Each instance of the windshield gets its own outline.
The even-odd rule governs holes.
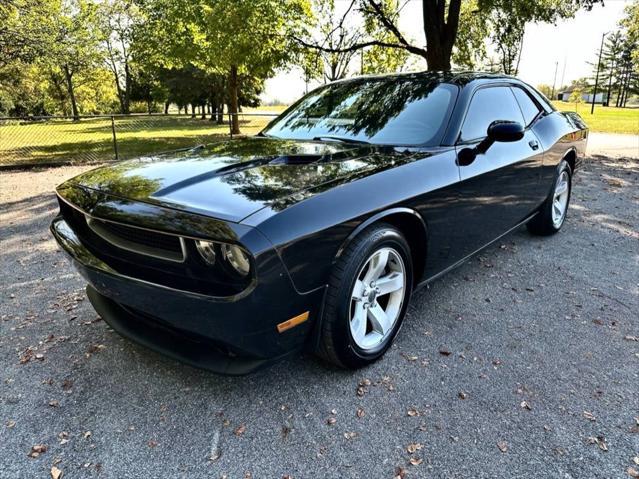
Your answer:
[[[310,93],[269,125],[262,133],[277,138],[306,140],[325,139],[368,142],[376,144],[397,145],[422,145],[431,143],[442,133],[449,115],[457,89],[455,86],[421,78],[406,78],[388,77],[384,78],[365,78],[336,83],[321,87]]]

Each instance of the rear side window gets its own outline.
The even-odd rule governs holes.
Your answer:
[[[536,117],[540,111],[537,105],[523,89],[517,87],[513,87],[512,91],[518,102],[523,114],[525,122],[525,126],[528,126]]]
[[[510,87],[504,86],[502,87],[490,87],[477,90],[472,99],[465,118],[461,133],[461,141],[467,141],[479,139],[486,137],[488,126],[494,121],[498,120],[515,121],[523,124],[524,119]]]

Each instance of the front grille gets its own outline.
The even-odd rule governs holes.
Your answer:
[[[228,276],[223,268],[210,267],[201,261],[193,240],[184,240],[174,235],[161,233],[90,217],[81,211],[60,200],[60,211],[63,217],[89,252],[120,274],[176,289],[190,291],[211,296],[226,297],[235,295],[246,289],[251,281],[251,277],[240,279]]]
[[[86,217],[87,225],[98,235],[110,243],[120,248],[133,252],[162,259],[181,262],[184,261],[184,253],[181,239],[179,237],[115,223],[108,221],[104,221],[93,218]]]

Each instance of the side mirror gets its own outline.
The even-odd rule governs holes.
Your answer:
[[[512,142],[520,140],[524,137],[524,128],[520,123],[511,121],[494,121],[489,126],[487,130],[487,138],[491,139],[494,142]]]
[[[464,148],[458,154],[457,162],[461,166],[465,166],[469,165],[475,160],[477,155],[486,153],[493,143],[498,142],[514,142],[523,138],[525,133],[524,127],[519,122],[500,120],[492,121],[487,130],[487,136],[475,148]]]

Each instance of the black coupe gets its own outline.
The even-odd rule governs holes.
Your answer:
[[[554,235],[565,221],[573,175],[583,159],[588,131],[578,114],[558,112],[541,93],[515,78],[490,74],[448,72],[354,78],[322,86],[299,100],[256,136],[128,161],[90,171],[62,184],[57,190],[60,212],[50,227],[55,237],[87,281],[87,297],[104,320],[124,336],[187,363],[222,373],[242,374],[305,347],[341,367],[358,368],[381,358],[399,332],[412,292],[450,270],[502,236],[525,223],[532,234]]]

